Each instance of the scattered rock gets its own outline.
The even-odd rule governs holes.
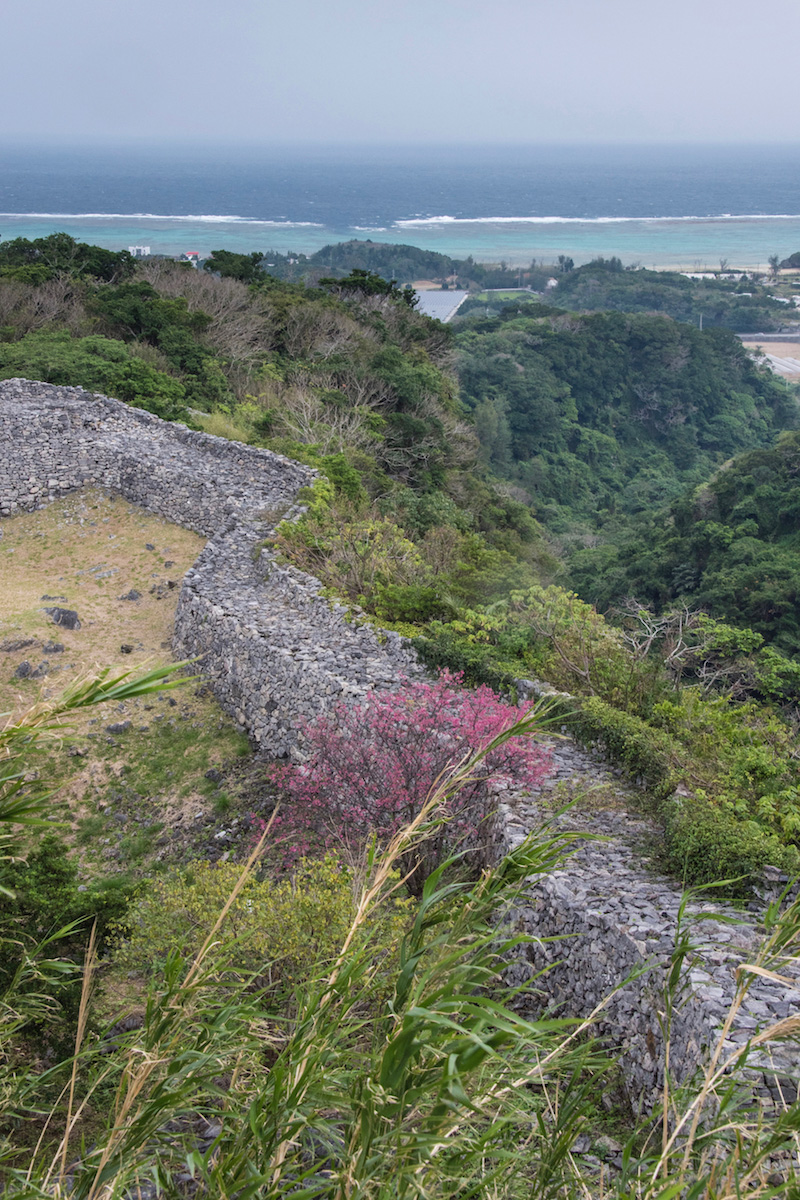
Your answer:
[[[120,734],[126,732],[131,729],[133,723],[129,720],[125,720],[125,721],[113,723],[106,727],[106,732],[113,734]]]
[[[0,644],[0,651],[12,653],[36,644],[36,639],[30,638],[25,639],[9,639]]]
[[[63,652],[65,648],[64,644],[50,640],[42,646],[42,652],[46,654],[55,654]]]
[[[145,543],[145,549],[149,551],[155,551],[156,547],[153,544],[149,543]]]
[[[81,623],[78,617],[77,611],[58,607],[47,607],[44,611],[51,616],[54,623],[68,629],[76,630],[81,628]]]
[[[118,599],[122,601],[138,601],[141,597],[141,593],[135,589],[132,588],[126,593],[119,596]]]
[[[59,595],[53,595],[45,594],[40,597],[41,601],[66,601],[67,597]]]
[[[168,569],[174,566],[174,561],[170,560],[164,560],[163,564],[165,569]]]
[[[598,1173],[603,1169],[603,1165],[600,1160],[595,1156],[586,1154],[582,1158],[582,1164],[584,1168],[587,1168],[594,1173]]]
[[[22,679],[29,678],[31,675],[33,669],[30,662],[24,659],[17,667],[15,671],[15,677]]]
[[[120,652],[123,654],[131,654],[134,650],[134,646],[131,644],[127,644],[123,643],[120,647]]]
[[[220,784],[222,782],[223,776],[222,772],[215,768],[212,768],[205,772],[205,778],[210,781],[216,784]]]
[[[607,1135],[603,1135],[595,1140],[595,1147],[606,1155],[615,1155],[621,1153],[623,1148],[621,1144],[613,1138]]]

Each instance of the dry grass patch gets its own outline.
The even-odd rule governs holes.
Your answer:
[[[5,710],[20,707],[63,687],[79,675],[102,667],[137,668],[147,662],[154,665],[171,661],[169,645],[181,579],[204,545],[202,537],[135,507],[122,498],[87,489],[58,500],[46,509],[4,520],[0,527],[0,705]],[[74,631],[55,624],[44,608],[55,606],[77,611],[82,627]],[[30,662],[34,672],[43,666],[42,677],[21,681],[14,674],[24,660]],[[42,648],[53,641],[64,646],[63,652],[46,654]],[[121,599],[133,590],[141,594],[137,601]],[[121,652],[122,645],[133,647],[130,653]],[[11,650],[16,642],[31,642]]]
[[[0,522],[0,712],[19,710],[57,694],[76,679],[102,669],[137,670],[173,662],[170,645],[181,579],[204,545],[204,538],[101,491],[84,489],[37,511]],[[226,765],[248,753],[247,741],[220,710],[207,688],[192,682],[174,692],[101,707],[77,716],[64,742],[36,752],[29,768],[54,781],[51,812],[89,875],[101,870],[142,869],[150,862],[189,855],[204,842],[215,812],[227,811],[226,781],[205,777],[212,768],[225,775]],[[56,624],[44,608],[54,606],[77,611],[81,628],[72,630]],[[139,599],[120,599],[133,591]]]

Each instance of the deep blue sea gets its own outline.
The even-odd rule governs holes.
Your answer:
[[[411,244],[462,257],[522,264],[567,253],[579,264],[601,253],[646,266],[718,267],[721,259],[740,267],[765,266],[771,253],[784,257],[800,248],[800,146],[702,147],[498,147],[354,148],[158,147],[52,148],[0,146],[0,237],[34,237],[58,230],[112,248],[147,244],[155,254],[216,249],[311,252],[329,243],[354,237]]]

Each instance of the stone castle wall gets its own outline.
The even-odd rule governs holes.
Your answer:
[[[572,855],[557,869],[535,879],[506,916],[512,928],[532,939],[518,948],[506,979],[515,987],[522,986],[519,1003],[526,1015],[539,1016],[548,1005],[563,1014],[587,1016],[607,1000],[594,1028],[616,1052],[632,1103],[646,1111],[657,1107],[663,1084],[663,1047],[664,986],[680,928],[693,944],[684,964],[682,994],[678,996],[670,1031],[670,1063],[675,1079],[687,1082],[715,1045],[735,992],[738,966],[753,962],[763,938],[758,912],[735,910],[720,903],[691,903],[680,913],[683,897],[672,881],[656,873],[646,858],[659,839],[656,825],[636,811],[636,797],[612,769],[567,738],[552,742],[554,772],[536,795],[508,795],[500,806],[497,822],[498,853],[510,851],[546,819],[553,820],[557,831],[577,838]],[[723,1059],[740,1051],[758,1029],[795,1014],[800,1006],[800,980],[796,967],[781,972],[787,979],[755,978],[724,1043]],[[796,1098],[798,1057],[795,1047],[770,1047],[770,1054],[753,1055],[750,1085],[763,1101],[779,1106]],[[563,803],[562,790],[579,796],[576,807],[552,818]],[[603,802],[597,803],[597,789],[602,789]]]
[[[337,701],[358,698],[373,689],[395,689],[403,679],[421,675],[417,660],[394,632],[381,636],[371,625],[354,622],[346,606],[323,599],[319,581],[289,566],[280,566],[270,552],[259,547],[265,531],[262,525],[240,521],[215,534],[185,577],[176,614],[174,646],[182,657],[200,657],[221,705],[245,727],[260,750],[276,756],[296,753],[304,722],[329,710]]]
[[[394,688],[403,677],[421,673],[416,660],[396,634],[379,635],[371,626],[351,622],[343,605],[331,605],[321,597],[319,581],[280,564],[260,545],[279,519],[301,510],[293,506],[298,490],[312,482],[316,472],[279,455],[187,429],[109,398],[77,389],[15,380],[0,383],[0,515],[34,509],[79,486],[104,486],[152,512],[211,538],[184,580],[175,617],[174,650],[179,657],[198,658],[223,708],[237,719],[264,754],[285,755],[296,749],[303,722],[343,697],[362,695],[372,688]]]
[[[276,755],[296,754],[303,722],[343,699],[361,696],[371,689],[395,688],[422,670],[401,638],[355,621],[345,607],[322,598],[320,581],[279,563],[260,545],[278,518],[299,512],[296,493],[315,476],[310,469],[274,454],[188,430],[104,397],[76,389],[12,380],[0,384],[0,517],[39,507],[84,484],[100,486],[211,539],[184,579],[176,617],[174,647],[180,657],[197,657],[220,703],[248,732],[261,752]],[[564,867],[536,880],[508,918],[531,938],[509,969],[510,981],[523,984],[546,966],[549,973],[524,993],[522,1003],[536,1010],[555,1001],[569,1014],[584,1016],[631,972],[653,967],[615,995],[601,1018],[601,1028],[620,1051],[623,1072],[634,1099],[653,1107],[661,1085],[660,982],[673,945],[680,901],[678,889],[646,868],[635,845],[644,823],[622,812],[561,818],[605,837],[605,842],[586,841]],[[736,966],[750,955],[758,934],[752,922],[739,927],[704,921],[701,960],[690,967],[687,995],[675,1020],[671,1065],[678,1076],[688,1077],[714,1039],[733,991]],[[731,1034],[729,1048],[744,1044],[758,1026],[796,1011],[800,993],[793,985],[757,980]],[[516,795],[500,804],[496,824],[498,854],[513,846],[543,820],[542,796]],[[556,780],[619,786],[602,766],[566,740],[555,745]],[[766,1097],[776,1098],[775,1076],[766,1069],[754,1073],[753,1086]],[[777,1068],[785,1076],[793,1064],[780,1061]]]
[[[172,424],[113,399],[72,388],[15,380],[0,382],[0,517],[34,509],[82,485],[107,487],[148,510],[208,537],[232,520],[270,514],[289,505],[300,488],[312,481],[315,472],[286,458]]]

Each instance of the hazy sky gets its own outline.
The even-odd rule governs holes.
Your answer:
[[[798,141],[798,77],[794,52],[800,41],[800,0],[500,0],[165,0],[9,0],[2,17],[2,71],[0,75],[0,137],[65,141],[121,138],[315,142],[710,142]]]

